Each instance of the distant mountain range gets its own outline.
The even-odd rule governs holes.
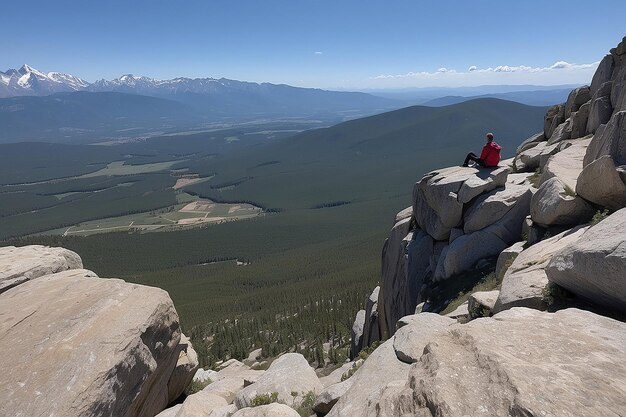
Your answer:
[[[89,87],[89,83],[79,78],[72,75],[55,72],[44,73],[25,64],[17,70],[11,68],[5,72],[0,71],[0,98],[23,96],[43,96],[61,92],[67,92],[83,90]]]
[[[343,111],[354,111],[358,117],[363,112],[382,111],[400,107],[405,103],[358,92],[340,92],[309,88],[302,88],[279,84],[247,82],[227,79],[201,78],[177,78],[169,80],[159,80],[147,77],[128,74],[112,80],[103,79],[91,83],[72,75],[55,72],[43,72],[25,64],[19,70],[11,69],[0,73],[0,98],[27,96],[46,96],[61,92],[114,92],[149,96],[176,100],[191,106],[207,114],[226,116],[240,115],[295,114],[308,114]]]
[[[71,75],[54,72],[46,73],[25,65],[18,70],[11,69],[0,73],[0,118],[9,124],[3,125],[5,140],[11,140],[12,133],[17,133],[17,140],[41,138],[57,134],[55,129],[61,128],[66,136],[77,129],[99,130],[62,111],[62,104],[72,103],[65,110],[72,110],[80,107],[81,102],[93,103],[99,100],[105,104],[101,111],[115,114],[116,110],[109,107],[112,96],[89,98],[84,94],[123,93],[114,100],[119,101],[132,95],[146,96],[177,102],[182,105],[181,110],[191,112],[182,125],[178,123],[174,127],[183,127],[219,121],[238,122],[267,118],[302,117],[318,119],[334,123],[378,113],[403,107],[407,103],[358,92],[340,92],[309,88],[301,88],[278,84],[246,82],[226,79],[202,78],[177,78],[170,80],[158,80],[146,77],[138,77],[128,74],[113,80],[101,80],[91,83]],[[16,125],[25,123],[27,113],[45,115],[47,107],[52,105],[61,118],[54,123],[64,123],[77,120],[81,126],[71,123],[58,126],[36,125],[42,117],[33,119],[34,128],[39,132],[29,132],[27,125],[11,131]],[[57,93],[83,93],[78,97],[63,96],[55,102],[47,97]],[[130,113],[123,115],[129,120],[136,120],[136,114]],[[157,108],[173,107],[173,103],[160,103]],[[115,123],[111,130],[125,128],[123,124]],[[175,119],[183,121],[175,116],[169,118],[168,123]],[[146,121],[141,111],[142,127]],[[135,100],[128,107],[139,110],[134,106]],[[31,96],[31,100],[18,100]],[[89,107],[86,111],[90,112],[95,109]]]
[[[496,98],[533,106],[547,106],[566,101],[572,88],[562,88],[564,89],[540,90],[516,91],[501,93],[495,93],[467,96],[461,96],[451,95],[440,97],[424,102],[423,105],[437,107],[450,105],[480,98]]]
[[[12,142],[28,140],[42,140],[59,142],[94,141],[106,138],[148,135],[185,129],[205,129],[216,122],[234,124],[251,121],[302,118],[328,125],[394,110],[418,103],[425,103],[430,106],[444,106],[476,98],[473,94],[489,92],[477,97],[494,97],[516,101],[530,105],[548,105],[565,101],[569,89],[551,89],[534,86],[490,86],[453,89],[424,89],[388,95],[378,92],[366,93],[303,88],[280,84],[246,82],[220,78],[180,78],[161,80],[128,74],[112,80],[101,80],[91,83],[73,75],[56,72],[44,72],[23,64],[18,70],[10,69],[0,74],[0,142]],[[523,88],[535,88],[524,92]]]

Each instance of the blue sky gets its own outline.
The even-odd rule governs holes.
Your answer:
[[[540,84],[547,85],[589,82],[597,61],[625,36],[626,0],[578,1],[439,0],[355,1],[350,0],[316,1],[311,0],[203,1],[152,0],[48,1],[31,0],[26,2],[9,1],[1,7],[0,22],[2,33],[0,69],[16,68],[25,63],[42,70],[67,72],[91,81],[102,78],[114,78],[127,73],[163,79],[178,77],[222,77],[251,81],[281,83],[310,87],[355,89],[498,84]]]

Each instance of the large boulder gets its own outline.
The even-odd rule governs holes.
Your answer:
[[[607,125],[598,129],[587,149],[584,161],[584,166],[588,165],[605,154],[611,156],[617,165],[626,165],[626,111],[620,111],[613,115]]]
[[[500,167],[494,168],[480,168],[477,173],[468,177],[466,181],[460,187],[457,197],[459,202],[464,203],[468,203],[473,199],[483,193],[504,185],[506,182],[508,174],[512,172],[512,169],[502,160]]]
[[[10,246],[0,247],[0,293],[25,282],[43,276],[71,269],[81,269],[83,266],[81,258],[75,253],[69,250],[58,247],[51,247],[36,245],[20,247]]]
[[[583,168],[583,161],[588,147],[592,138],[576,140],[568,147],[550,157],[544,167],[543,172],[540,178],[539,184],[543,183],[549,179],[554,177],[558,177],[562,183],[572,190],[576,190],[576,182]]]
[[[572,117],[568,117],[566,120],[555,128],[550,138],[547,142],[548,145],[551,145],[570,139],[573,125]]]
[[[612,157],[608,155],[605,155],[588,164],[581,173],[576,184],[576,193],[586,200],[612,210],[616,210],[626,206],[626,185],[622,180],[617,170]]]
[[[615,55],[613,56],[616,63],[611,79],[613,82],[611,93],[611,104],[615,111],[622,111],[626,110],[626,67],[625,58],[623,54]],[[623,40],[620,44],[623,51],[623,49],[625,44]],[[616,52],[620,50],[620,47],[616,48]]]
[[[254,384],[248,386],[239,392],[236,397],[235,404],[238,408],[250,407],[254,399],[257,395],[278,393],[278,400],[283,403],[291,406],[300,404],[304,396],[311,392],[318,394],[324,389],[317,376],[306,360],[301,354],[293,353],[288,353],[281,356],[272,363],[267,371],[262,375],[258,379]],[[295,393],[298,395],[291,395]]]
[[[447,327],[458,322],[451,318],[433,313],[424,312],[419,314],[404,317],[401,321],[403,325],[397,331],[393,339],[393,346],[397,359],[405,363],[410,364],[417,362],[421,356],[424,348],[429,341],[440,332],[445,331]]]
[[[449,331],[432,339],[426,346],[420,359],[411,369],[408,384],[412,389],[413,409],[400,415],[435,416],[620,416],[626,408],[624,389],[626,385],[626,324],[588,312],[572,309],[547,313],[517,307],[490,318],[477,319],[467,324],[450,326]],[[590,387],[594,387],[593,395],[589,395]]]
[[[179,358],[180,331],[177,314],[168,293],[160,289],[127,283],[117,279],[98,279],[91,272],[78,269],[47,275],[12,288],[0,295],[0,369],[0,415],[26,417],[41,415],[74,416],[91,416],[152,417],[165,408],[169,400],[168,383]]]
[[[536,309],[543,309],[547,308],[544,298],[543,290],[549,284],[545,269],[555,253],[580,238],[586,229],[582,227],[577,227],[540,242],[522,251],[514,260],[504,275],[499,295],[493,310],[495,313],[514,307],[528,307]]]
[[[578,111],[580,107],[591,99],[591,92],[589,86],[583,86],[575,89],[571,91],[566,102],[565,107],[565,113],[564,115],[565,119],[569,118],[573,113]]]
[[[553,106],[548,109],[545,115],[544,122],[544,136],[546,140],[551,137],[556,127],[560,124],[565,120],[564,116],[565,112],[565,104],[559,104]]]
[[[591,105],[591,100],[581,106],[577,112],[572,113],[572,119],[571,138],[573,139],[582,137],[586,135],[586,131]]]
[[[508,174],[512,169],[508,167],[502,167],[494,169],[481,169],[465,167],[452,167],[428,173],[416,183],[413,192],[413,212],[418,225],[423,230],[430,234],[435,240],[448,240],[451,229],[460,225],[463,212],[463,205],[482,193],[504,185]]]
[[[607,54],[601,61],[595,73],[594,73],[590,87],[590,94],[594,97],[603,84],[611,80],[611,78],[614,66],[614,60],[612,54]]]
[[[393,344],[394,336],[376,349],[356,372],[349,378],[354,380],[352,385],[333,407],[327,416],[332,417],[357,416],[366,416],[370,413],[375,413],[376,405],[383,394],[384,386],[393,381],[407,381],[410,365],[397,359]]]
[[[467,234],[483,229],[495,223],[504,217],[516,204],[521,203],[526,199],[528,204],[530,203],[531,190],[529,186],[517,185],[507,183],[504,188],[500,188],[481,195],[473,202],[465,212],[464,217],[463,232]]]
[[[529,187],[524,192],[518,195],[513,205],[502,218],[485,228],[462,236],[456,239],[446,247],[440,256],[434,275],[434,280],[438,281],[452,277],[475,266],[479,260],[497,256],[503,250],[521,238],[522,226],[529,211],[532,193]]]
[[[610,120],[613,110],[610,99],[610,95],[612,84],[611,80],[603,84],[596,92],[593,96],[589,113],[586,130],[587,133],[595,133],[598,127],[602,124],[606,124]]]
[[[187,397],[179,410],[175,416],[176,417],[216,417],[224,411],[230,409],[226,400],[220,396],[205,391],[201,391]]]
[[[616,212],[589,229],[577,240],[571,243],[555,254],[546,268],[547,278],[551,281],[566,289],[603,307],[626,312],[626,208]]]
[[[542,226],[563,225],[573,225],[583,223],[591,218],[595,211],[587,202],[575,194],[571,188],[566,188],[566,185],[557,177],[552,177],[543,183],[532,197],[530,208],[530,212],[533,222]]]
[[[272,404],[255,407],[241,409],[234,413],[231,417],[301,417],[296,411],[289,407],[283,404],[273,403]]]

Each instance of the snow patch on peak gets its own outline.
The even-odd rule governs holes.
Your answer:
[[[17,71],[21,74],[24,75],[31,74],[31,73],[35,75],[43,78],[47,78],[46,74],[26,64],[25,64]]]

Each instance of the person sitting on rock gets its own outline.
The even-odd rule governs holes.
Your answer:
[[[467,156],[462,166],[467,167],[470,160],[474,161],[477,164],[482,167],[495,167],[499,165],[500,159],[501,146],[496,143],[493,139],[494,136],[493,133],[487,133],[486,136],[487,142],[482,151],[480,157],[471,152]]]

